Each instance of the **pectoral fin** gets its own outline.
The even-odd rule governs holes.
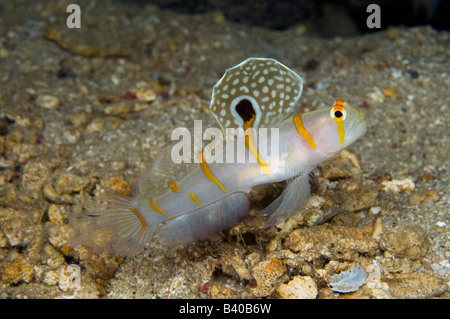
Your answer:
[[[265,226],[273,226],[297,214],[306,204],[310,196],[310,186],[309,179],[307,174],[302,174],[291,181],[281,195],[264,210],[264,215],[271,215]]]

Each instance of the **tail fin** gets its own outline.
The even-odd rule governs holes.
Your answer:
[[[69,233],[69,242],[72,247],[81,245],[91,247],[99,251],[106,251],[114,254],[123,255],[128,255],[140,251],[144,246],[153,236],[154,229],[147,225],[134,198],[116,197],[109,197],[102,203],[95,203],[91,201],[84,203],[84,209],[80,212],[74,213],[69,219],[69,223],[71,227],[71,233]]]

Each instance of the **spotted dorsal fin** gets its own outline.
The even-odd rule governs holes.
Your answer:
[[[276,60],[269,58],[249,58],[236,66],[226,70],[224,75],[213,88],[212,98],[210,108],[219,123],[225,135],[227,128],[241,128],[246,129],[250,127],[257,129],[262,127],[269,128],[282,121],[287,117],[297,103],[302,93],[303,82],[300,76]]]

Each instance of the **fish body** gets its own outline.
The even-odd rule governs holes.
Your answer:
[[[288,180],[288,185],[282,194],[262,212],[269,216],[267,225],[275,225],[296,214],[306,203],[310,194],[308,175],[319,163],[332,157],[364,134],[368,124],[363,114],[350,106],[342,99],[336,100],[333,106],[302,114],[291,114],[302,93],[303,81],[299,75],[274,59],[250,58],[228,70],[214,87],[210,108],[221,128],[210,145],[191,146],[189,132],[184,131],[179,142],[167,149],[148,171],[141,178],[135,189],[131,198],[109,198],[104,205],[88,204],[86,211],[74,218],[72,224],[78,230],[73,237],[73,242],[94,246],[120,254],[128,254],[139,250],[155,236],[165,246],[185,245],[210,236],[231,226],[240,220],[248,212],[249,202],[246,196],[254,186]],[[177,161],[175,157],[180,154],[180,148],[185,153],[192,154],[192,160]],[[194,132],[204,137],[207,132]]]

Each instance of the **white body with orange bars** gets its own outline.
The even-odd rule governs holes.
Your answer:
[[[207,237],[227,228],[239,221],[246,213],[250,204],[245,194],[257,185],[288,180],[288,185],[280,197],[264,210],[264,214],[270,215],[266,225],[274,225],[296,214],[306,203],[310,194],[308,175],[319,163],[330,158],[362,136],[366,131],[367,123],[363,114],[340,99],[336,100],[333,106],[290,117],[290,113],[300,98],[303,84],[300,76],[276,60],[261,58],[250,58],[228,70],[214,87],[210,108],[218,121],[224,134],[231,128],[237,128],[246,133],[239,135],[234,147],[235,156],[246,160],[230,163],[216,162],[210,163],[210,157],[205,148],[194,150],[194,156],[198,157],[199,163],[175,163],[171,146],[141,179],[131,198],[109,198],[106,204],[89,204],[86,211],[70,219],[75,231],[71,242],[79,243],[124,255],[138,251],[155,236],[162,244],[169,246],[188,244]],[[259,138],[258,131],[265,127],[273,134],[265,139]],[[216,149],[215,158],[226,158],[227,147]],[[267,144],[267,152],[260,152],[261,141]],[[227,135],[227,143],[231,140]]]

